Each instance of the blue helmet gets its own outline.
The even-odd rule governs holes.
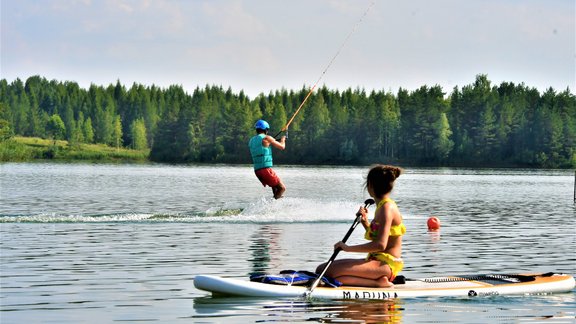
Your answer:
[[[271,127],[269,125],[266,121],[262,120],[258,120],[254,126],[257,129],[267,130]]]

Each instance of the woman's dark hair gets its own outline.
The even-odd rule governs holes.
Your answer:
[[[365,188],[372,187],[374,193],[377,197],[381,197],[392,191],[394,182],[401,174],[403,170],[399,167],[387,165],[373,165],[369,171],[366,179]]]

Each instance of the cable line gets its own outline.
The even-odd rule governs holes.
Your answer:
[[[362,22],[370,10],[373,6],[376,1],[372,1],[361,17],[356,23],[352,29],[346,37],[338,49],[336,53],[332,58],[317,80],[304,99],[285,126],[281,130],[275,137],[277,137],[283,132],[287,131],[287,129],[306,102],[328,70],[348,41],[351,36]]]

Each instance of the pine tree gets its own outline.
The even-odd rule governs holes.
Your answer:
[[[123,134],[122,129],[121,119],[119,115],[118,114],[114,120],[114,124],[112,132],[112,138],[114,142],[117,149],[118,151],[122,144],[122,138]]]

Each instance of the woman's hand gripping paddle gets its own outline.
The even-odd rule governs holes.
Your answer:
[[[342,250],[338,247],[333,253],[323,270],[315,280],[308,288],[304,294],[304,297],[309,297],[312,292],[318,285],[329,267],[333,262],[338,254]],[[345,243],[355,228],[360,222],[362,216],[360,212],[358,212],[354,221],[351,227],[341,241]],[[366,208],[370,205],[374,204],[376,202],[372,199],[368,199],[363,203],[365,204],[364,208]]]

